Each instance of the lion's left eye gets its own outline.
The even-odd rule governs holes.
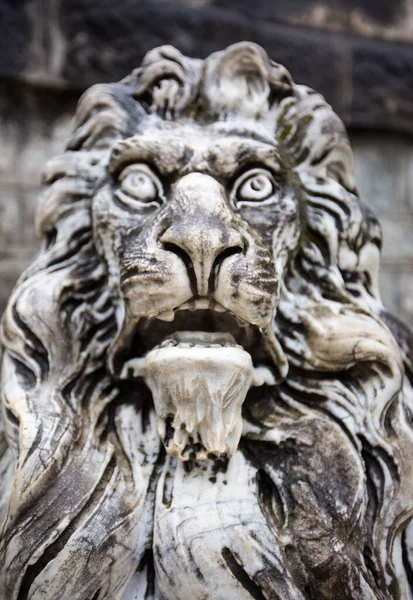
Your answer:
[[[242,175],[235,184],[234,191],[235,199],[239,202],[253,203],[265,201],[274,195],[277,186],[273,176],[269,171],[262,169],[255,169]]]
[[[131,165],[124,169],[119,178],[121,184],[116,193],[117,198],[125,204],[134,208],[140,204],[159,204],[164,200],[162,184],[159,179],[147,165],[143,164]]]

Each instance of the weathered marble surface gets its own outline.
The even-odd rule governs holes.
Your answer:
[[[409,599],[411,575],[408,523],[413,510],[412,334],[383,308],[377,287],[381,234],[377,219],[358,197],[353,178],[353,156],[342,123],[320,95],[294,83],[285,68],[271,61],[259,46],[240,43],[203,61],[185,57],[172,47],[155,48],[132,74],[119,83],[92,87],[80,101],[66,152],[49,163],[44,172],[45,189],[37,212],[37,227],[43,241],[42,250],[15,287],[2,322],[0,474],[1,478],[0,598],[6,600],[121,600],[344,599]]]

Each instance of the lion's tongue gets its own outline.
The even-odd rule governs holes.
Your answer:
[[[145,357],[128,361],[124,366],[123,377],[131,375],[143,377],[152,393],[157,416],[158,430],[168,452],[175,457],[185,461],[190,459],[205,460],[212,457],[229,456],[237,449],[242,430],[241,408],[249,388],[253,385],[259,385],[272,382],[263,377],[262,368],[254,369],[250,354],[241,347],[235,345],[235,340],[228,334],[213,334],[201,332],[179,332],[156,348],[147,353]],[[168,345],[169,340],[177,345]]]

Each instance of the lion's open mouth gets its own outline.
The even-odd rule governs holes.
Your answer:
[[[241,406],[250,387],[265,384],[275,384],[282,354],[273,334],[244,321],[213,301],[201,299],[184,304],[176,309],[153,318],[141,318],[138,323],[123,332],[123,357],[120,377],[124,379],[142,377],[151,390],[157,415],[158,430],[168,452],[181,460],[203,460],[231,455],[238,445],[242,430]]]
[[[278,348],[274,348],[271,332],[261,331],[258,327],[243,320],[212,300],[200,299],[188,302],[167,313],[161,314],[153,318],[142,318],[126,334],[123,340],[122,367],[132,358],[140,358],[158,346],[178,346],[182,344],[186,347],[201,345],[205,347],[209,345],[213,347],[239,345],[251,355],[254,365],[264,365],[273,372],[274,377],[278,379]]]

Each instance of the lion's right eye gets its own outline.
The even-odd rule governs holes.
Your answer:
[[[121,202],[136,209],[139,204],[152,205],[160,205],[164,199],[162,184],[159,179],[147,165],[143,164],[127,166],[123,171],[118,179],[121,183],[120,187],[116,192],[117,197]]]

